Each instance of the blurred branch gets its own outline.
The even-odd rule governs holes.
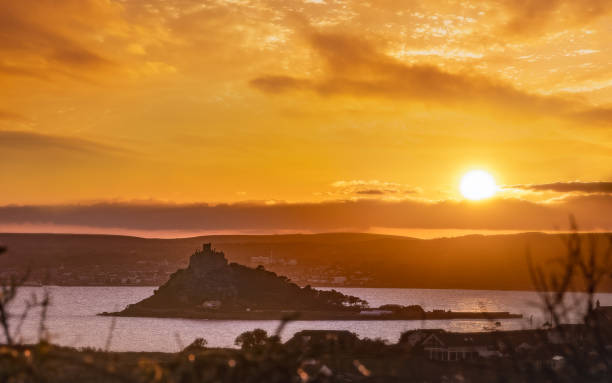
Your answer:
[[[41,308],[39,323],[38,336],[39,342],[46,338],[46,328],[45,326],[48,308],[50,302],[49,293],[45,290],[43,297],[40,300],[34,292],[29,299],[25,299],[24,308],[20,315],[15,315],[18,319],[13,332],[11,328],[11,319],[14,315],[9,312],[9,308],[15,301],[18,295],[19,290],[26,282],[29,279],[31,272],[30,268],[21,276],[12,275],[6,279],[0,279],[0,325],[7,345],[11,346],[15,344],[16,338],[20,335],[22,326],[33,309],[37,308]],[[6,247],[0,246],[0,254],[6,252]]]
[[[9,307],[16,297],[18,290],[25,282],[29,276],[29,272],[26,272],[23,276],[19,278],[12,276],[6,281],[0,281],[0,325],[4,334],[7,345],[14,345],[14,340],[10,328],[10,314],[8,310]],[[28,312],[31,308],[27,308]]]
[[[540,265],[535,265],[529,251],[527,251],[528,267],[533,284],[541,299],[545,315],[550,315],[550,329],[545,333],[554,338],[554,341],[549,338],[544,339],[543,345],[549,352],[563,357],[574,376],[553,376],[553,381],[593,381],[602,368],[607,374],[610,370],[610,360],[607,344],[612,338],[608,328],[609,324],[599,311],[599,300],[596,304],[596,295],[606,278],[612,275],[612,236],[608,235],[604,237],[600,234],[580,234],[574,217],[570,216],[571,233],[561,237],[566,249],[565,255],[555,260],[560,269],[545,269]],[[583,321],[575,326],[564,326],[576,322],[576,320]],[[607,245],[601,246],[607,240]]]

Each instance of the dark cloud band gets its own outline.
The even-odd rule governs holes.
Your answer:
[[[95,228],[118,228],[135,230],[182,231],[245,230],[266,232],[273,231],[302,231],[315,232],[338,231],[363,231],[373,227],[441,229],[532,230],[548,230],[567,227],[568,215],[574,214],[582,230],[599,229],[612,230],[612,195],[588,195],[571,197],[556,203],[536,203],[515,199],[499,199],[477,203],[450,201],[431,203],[414,200],[388,201],[365,199],[353,201],[334,201],[318,203],[275,204],[253,203],[223,204],[218,205],[198,204],[175,205],[171,204],[103,203],[86,205],[38,206],[0,206],[0,225],[26,224],[65,225]]]
[[[564,193],[578,192],[583,193],[603,193],[612,194],[612,182],[555,182],[557,183],[538,184],[516,185],[511,186],[510,188],[527,190],[538,191],[550,191]]]

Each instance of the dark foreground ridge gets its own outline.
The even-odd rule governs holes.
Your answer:
[[[506,312],[455,312],[440,310],[426,312],[419,306],[384,305],[377,308],[368,308],[368,303],[360,298],[343,294],[334,290],[318,290],[307,286],[302,288],[285,277],[266,270],[262,267],[251,268],[235,263],[228,263],[223,252],[215,251],[209,242],[191,256],[189,266],[174,273],[167,282],[154,292],[152,296],[129,306],[121,312],[111,313],[104,313],[100,315],[139,317],[176,317],[198,319],[249,320],[276,320],[289,317],[298,317],[302,320],[413,320],[436,319],[496,319],[519,318],[522,316]]]
[[[397,343],[389,343],[379,339],[359,338],[356,334],[342,330],[302,330],[283,343],[278,333],[270,337],[262,328],[246,332],[236,337],[235,344],[241,348],[208,348],[205,338],[198,338],[178,353],[144,352],[113,352],[91,349],[74,349],[56,346],[43,342],[36,345],[3,346],[0,351],[0,382],[92,382],[151,383],[155,382],[206,383],[220,382],[229,383],[399,383],[541,383],[610,383],[610,352],[612,341],[608,317],[601,322],[576,325],[561,325],[554,328],[501,332],[454,333],[438,329],[418,329],[403,333]],[[610,312],[610,306],[601,309],[603,314]]]

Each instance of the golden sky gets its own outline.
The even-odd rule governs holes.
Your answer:
[[[612,2],[608,0],[486,0],[482,1],[394,0],[215,0],[0,0],[0,175],[0,229],[39,224],[141,230],[181,230],[192,232],[219,230],[283,231],[370,230],[377,228],[414,229],[544,230],[567,224],[567,213],[574,213],[585,228],[612,230]],[[474,203],[464,202],[457,188],[462,175],[473,168],[489,171],[503,188],[492,201]],[[173,218],[163,228],[145,223],[169,212]],[[214,225],[221,217],[236,217],[232,223]]]

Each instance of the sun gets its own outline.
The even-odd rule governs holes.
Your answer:
[[[498,188],[493,177],[485,171],[481,170],[471,170],[462,177],[460,184],[460,193],[466,198],[472,200],[479,200],[491,197],[495,194]]]

